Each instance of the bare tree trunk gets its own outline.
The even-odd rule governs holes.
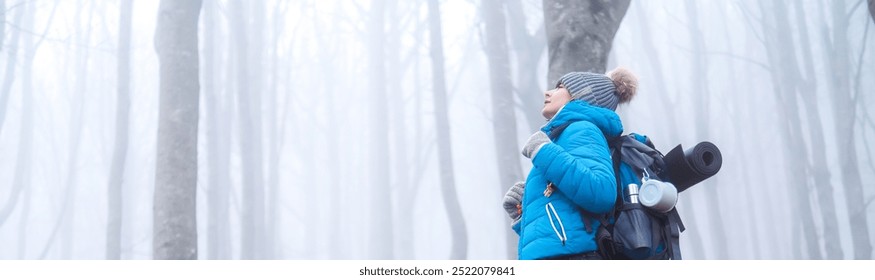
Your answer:
[[[797,107],[796,92],[796,86],[799,81],[798,67],[786,12],[783,5],[768,6],[765,2],[760,2],[763,14],[767,13],[775,20],[770,23],[766,17],[761,22],[764,32],[765,46],[770,65],[773,86],[776,98],[776,106],[781,118],[779,126],[784,144],[784,160],[788,167],[785,171],[787,178],[788,187],[801,189],[792,190],[795,214],[799,220],[809,258],[818,259],[822,258],[814,224],[809,196],[809,189],[806,181],[808,170],[804,162],[796,158],[807,158],[805,151],[806,144],[800,134],[802,130]]]
[[[408,131],[405,124],[408,110],[406,93],[401,88],[401,82],[406,80],[404,77],[407,64],[402,65],[403,44],[401,43],[402,31],[406,26],[404,21],[387,21],[388,30],[384,39],[386,51],[390,54],[398,54],[386,56],[386,75],[390,78],[386,81],[387,91],[391,93],[399,93],[397,97],[388,99],[393,144],[390,153],[394,156],[390,158],[392,174],[391,191],[397,194],[393,213],[395,216],[394,223],[398,225],[410,225],[411,221],[402,221],[403,213],[413,211],[412,204],[406,200],[415,200],[415,198],[401,196],[409,181],[411,171],[407,161],[408,153]],[[404,227],[396,227],[393,233],[396,237],[393,245],[397,259],[412,259],[414,248],[413,241],[414,235],[412,226]],[[409,11],[398,11],[403,1],[395,1],[386,7],[387,13],[387,18],[402,18]],[[414,11],[418,11],[422,4],[418,1],[412,1],[407,4],[412,6]],[[414,20],[412,24],[418,24],[419,20]],[[406,62],[411,55],[404,57]]]
[[[117,73],[117,87],[118,91],[116,113],[116,142],[114,146],[108,189],[108,194],[106,252],[106,259],[120,259],[122,211],[122,190],[128,142],[128,127],[130,98],[129,77],[131,28],[132,0],[121,0],[120,11],[120,16]]]
[[[826,38],[826,61],[829,61],[829,85],[837,136],[839,151],[839,160],[848,211],[855,259],[871,259],[872,247],[870,240],[861,179],[857,159],[857,155],[855,143],[856,99],[861,93],[857,92],[856,96],[851,92],[850,77],[850,69],[848,40],[847,35],[849,20],[846,14],[846,1],[829,2],[829,10],[832,14],[832,38]]]
[[[315,198],[304,198],[301,203],[301,209],[305,209],[309,214],[300,215],[299,221],[308,228],[318,228],[319,218],[318,216],[321,211],[318,209],[319,205]],[[303,162],[316,162],[319,157],[316,151],[317,142],[304,138],[302,134],[295,135],[300,144],[298,144],[300,150],[298,154]],[[301,237],[305,240],[313,240],[313,242],[304,243],[302,248],[298,249],[301,255],[306,256],[314,256],[316,253],[317,241],[320,237],[316,234],[320,233],[313,230],[306,230],[301,233]],[[312,164],[304,164],[301,168],[301,174],[306,178],[318,178],[318,168]],[[305,191],[306,188],[298,188],[298,196],[310,196],[311,194]],[[335,167],[328,170],[337,170]],[[310,126],[314,128],[319,126]]]
[[[803,3],[796,2],[794,6],[796,15],[796,24],[799,29],[800,39],[800,47],[804,64],[805,79],[800,81],[800,85],[797,89],[805,106],[808,128],[808,135],[811,140],[811,160],[809,167],[813,176],[823,227],[823,240],[827,259],[843,259],[844,257],[841,246],[841,241],[838,229],[838,220],[831,181],[831,175],[827,163],[825,151],[825,144],[823,127],[821,122],[817,98],[817,75],[815,74],[813,58],[808,32],[806,16],[803,10]]]
[[[206,0],[203,4],[204,21],[203,70],[203,90],[206,108],[207,132],[207,166],[209,177],[208,181],[207,196],[208,211],[207,216],[207,249],[208,259],[231,259],[231,241],[229,220],[230,214],[229,207],[230,178],[229,157],[230,152],[231,122],[226,117],[230,115],[229,102],[222,100],[227,99],[216,86],[216,75],[215,71],[218,60],[216,55],[217,35],[217,21],[216,14],[218,9],[216,0]]]
[[[33,153],[34,115],[33,111],[35,107],[32,77],[32,70],[35,53],[43,41],[43,39],[33,43],[34,37],[39,36],[34,32],[35,26],[34,22],[36,17],[35,6],[28,2],[21,2],[17,5],[19,10],[15,17],[15,27],[20,30],[13,33],[12,54],[17,55],[19,50],[23,51],[21,91],[21,126],[17,135],[20,136],[17,148],[18,153],[14,175],[11,185],[11,192],[0,210],[0,229],[4,225],[15,209],[20,199],[21,207],[18,227],[18,259],[27,259],[28,227],[32,222],[30,215],[32,191],[31,186],[33,162],[31,158]],[[27,30],[28,35],[24,36],[22,44],[18,45],[18,36],[21,30]],[[7,83],[3,86],[11,85],[15,69],[12,73],[7,72]],[[46,26],[50,26],[58,1],[55,5],[48,19]],[[14,64],[15,57],[10,56],[10,62]],[[44,38],[48,28],[42,34],[42,38]],[[54,233],[49,239],[54,241]],[[54,231],[57,232],[57,225]]]
[[[636,4],[639,8],[638,14],[639,18],[637,21],[639,25],[638,33],[644,46],[649,46],[640,48],[640,49],[650,61],[649,66],[655,82],[649,84],[656,87],[655,93],[663,97],[657,99],[661,108],[670,108],[674,107],[669,96],[669,92],[666,86],[665,70],[661,69],[662,61],[656,49],[654,41],[651,35],[653,31],[650,25],[649,11],[642,6],[642,1]],[[665,125],[665,134],[669,134],[667,138],[668,142],[666,146],[674,145],[680,142],[679,129],[677,118],[673,111],[669,111],[662,115],[667,119],[663,122]]]
[[[533,34],[529,34],[526,25],[526,18],[520,0],[505,2],[508,17],[513,18],[508,23],[511,46],[515,52],[517,66],[516,77],[517,86],[515,91],[522,103],[523,113],[528,124],[529,130],[534,131],[544,124],[545,120],[540,113],[543,106],[543,95],[538,83],[538,63],[547,48],[545,30],[543,23]],[[548,87],[554,86],[547,84]]]
[[[682,248],[689,248],[693,254],[684,254],[685,258],[689,259],[698,258],[705,258],[704,244],[701,237],[701,232],[698,221],[694,205],[695,200],[685,196],[679,203],[679,208],[685,218],[685,224],[688,230],[683,233],[692,246]],[[669,92],[664,81],[667,81],[664,74],[665,70],[661,67],[662,63],[655,47],[644,47],[640,49],[651,62],[648,64],[655,82],[650,84],[656,86],[656,93],[664,97],[656,98],[661,108],[670,108],[674,107],[669,97]],[[637,14],[639,15],[639,34],[644,46],[654,46],[654,42],[651,35],[652,31],[652,27],[648,25],[649,21],[648,12],[643,6],[643,2],[638,2],[637,5],[640,10]],[[668,141],[667,146],[675,145],[680,142],[679,127],[674,110],[670,110],[664,114],[666,121],[662,122],[665,126],[663,131],[666,132]]]
[[[756,195],[757,189],[749,168],[742,168],[741,177],[742,187],[736,191],[743,192],[744,199],[748,202],[748,206],[738,212],[745,212],[744,218],[750,225],[745,227],[749,235],[748,244],[746,244],[743,250],[753,253],[752,259],[763,259],[762,252],[764,248],[762,244],[764,240],[759,236],[757,232],[761,227],[757,222],[762,219],[758,213],[763,213],[765,210],[760,207],[756,200],[762,197]],[[742,127],[744,116],[750,116],[753,110],[748,106],[743,105],[739,106],[735,103],[727,104],[731,113],[729,117],[735,120],[731,123],[735,131],[745,131]],[[736,95],[741,100],[758,100],[752,96],[751,92],[747,90],[740,90],[739,83],[729,83],[729,92]],[[753,162],[753,157],[750,156],[749,145],[743,145],[738,152],[739,162]],[[727,67],[728,72],[727,81],[738,81],[735,63],[730,62]],[[730,53],[734,53],[733,46],[734,38],[725,38],[726,50]],[[735,143],[745,143],[745,136],[741,133],[733,133]],[[731,34],[730,25],[723,25],[725,34]],[[721,9],[719,16],[721,18],[725,18],[729,15]],[[742,249],[741,245],[736,248]],[[714,186],[718,186],[715,182]]]
[[[328,203],[328,216],[333,222],[329,223],[329,227],[328,238],[334,242],[329,242],[328,248],[330,258],[344,257],[342,243],[337,241],[342,239],[340,225],[347,219],[340,214],[340,210],[344,207],[340,204],[340,199],[330,199]],[[334,101],[333,90],[334,84],[325,85],[326,103],[328,107],[327,122],[330,124],[338,124],[337,116],[338,112],[336,104]],[[329,137],[328,142],[328,158],[335,159],[340,158],[340,153],[337,148],[341,146],[338,140],[340,138],[336,134]],[[329,176],[327,183],[329,187],[329,193],[338,194],[345,191],[341,186],[340,176]],[[327,78],[334,73],[335,66],[329,63],[329,65],[324,65],[325,72]],[[333,132],[338,134],[338,131]],[[336,165],[331,167],[336,168]],[[327,163],[331,164],[329,160]]]
[[[696,202],[688,197],[684,197],[685,199],[680,200],[678,208],[682,210],[686,226],[689,230],[684,232],[684,235],[693,246],[681,248],[689,248],[693,254],[685,254],[685,258],[705,258],[704,245],[701,236],[702,232],[698,230],[699,224],[693,204]],[[662,63],[655,47],[645,47],[640,49],[650,61],[648,64],[655,82],[650,84],[656,86],[656,94],[663,96],[662,98],[656,98],[661,108],[670,108],[674,107],[669,97],[669,92],[664,81],[667,81],[663,73],[667,71],[661,68]],[[651,35],[652,31],[652,27],[648,25],[649,21],[648,12],[644,7],[642,2],[638,2],[637,5],[640,10],[637,14],[639,15],[639,34],[644,46],[654,46],[654,42]],[[662,114],[666,119],[663,123],[665,126],[663,131],[666,132],[668,141],[667,146],[674,145],[680,143],[679,126],[674,111],[670,110]]]
[[[370,119],[372,137],[370,143],[371,159],[373,163],[369,175],[372,189],[368,198],[371,203],[369,217],[372,221],[368,238],[368,251],[372,259],[392,259],[394,254],[393,237],[393,215],[390,191],[389,153],[387,103],[386,84],[386,71],[384,63],[385,57],[383,41],[385,37],[384,29],[385,25],[385,0],[375,0],[368,16],[367,29],[369,36],[368,53],[371,76],[370,81],[371,94]]]
[[[68,187],[65,191],[62,200],[62,205],[59,211],[58,217],[46,244],[40,254],[38,259],[45,259],[47,256],[50,249],[53,245],[57,239],[57,237],[61,231],[62,226],[65,226],[68,222],[67,216],[72,212],[73,196],[73,190],[69,184]]]
[[[88,91],[88,63],[90,59],[90,48],[81,47],[76,50],[76,80],[72,97],[73,102],[68,123],[68,127],[70,135],[68,140],[67,173],[65,177],[66,191],[65,200],[71,200],[71,202],[64,202],[66,208],[62,217],[61,255],[61,259],[71,259],[75,243],[76,232],[73,228],[77,219],[75,203],[75,198],[79,187],[77,183],[78,178],[77,161],[79,152],[85,107],[84,92]],[[87,3],[80,0],[74,22],[76,26],[76,43],[81,46],[86,46],[90,43],[92,28],[90,28],[94,18],[94,3]],[[82,11],[87,4],[89,6],[87,14]]]
[[[450,225],[452,240],[450,259],[467,259],[467,236],[466,227],[457,196],[453,166],[452,150],[445,82],[441,19],[438,0],[429,0],[428,4],[430,28],[430,49],[432,64],[433,93],[438,151],[440,181],[442,194]]]
[[[868,9],[870,13],[871,18],[872,16],[873,21],[875,21],[875,0],[868,0]]]
[[[495,144],[495,151],[498,163],[499,184],[496,196],[501,197],[515,182],[524,179],[521,168],[519,147],[517,141],[516,116],[510,76],[509,58],[506,34],[506,26],[503,5],[502,1],[492,0],[484,0],[481,7],[485,24],[485,51],[487,56],[489,67],[491,99],[493,104],[492,113],[493,132]],[[507,238],[507,252],[508,258],[517,258],[517,248],[518,237],[510,227],[510,220],[508,220],[508,226],[505,234]]]
[[[413,225],[415,221],[414,216],[416,194],[419,189],[420,179],[424,171],[421,164],[422,155],[430,150],[427,145],[416,145],[416,149],[408,150],[407,137],[412,135],[414,139],[411,143],[422,143],[419,138],[423,125],[420,121],[423,112],[420,101],[423,96],[422,92],[413,92],[410,97],[413,101],[413,105],[410,111],[414,112],[412,123],[413,130],[409,133],[405,124],[407,108],[410,104],[400,98],[392,99],[397,100],[394,106],[397,110],[395,125],[395,129],[399,145],[396,145],[398,162],[394,165],[404,168],[399,170],[397,178],[398,207],[396,211],[397,215],[397,225]],[[414,245],[415,239],[414,226],[397,227],[398,259],[415,259],[415,250]],[[428,35],[423,29],[428,28],[428,22],[414,21],[416,26],[412,34],[417,42],[426,42],[423,36]],[[411,58],[412,70],[411,77],[419,77],[420,60],[419,60],[418,48],[407,55]],[[420,79],[416,78],[412,80],[414,89],[421,89]],[[422,3],[418,2],[412,6],[414,10],[419,11]]]
[[[197,149],[199,93],[198,30],[198,21],[202,0],[189,0],[181,1],[162,0],[159,7],[157,26],[155,36],[155,48],[158,55],[160,68],[160,107],[159,116],[154,201],[153,240],[153,259],[197,259],[196,191],[197,183]]]
[[[267,117],[266,121],[268,129],[268,171],[266,211],[265,226],[267,238],[265,249],[267,254],[270,258],[281,259],[279,247],[273,244],[278,244],[279,228],[278,212],[279,184],[279,158],[282,153],[282,147],[283,131],[279,115],[280,95],[278,91],[280,58],[278,54],[280,50],[279,45],[279,38],[284,30],[282,29],[289,2],[277,2],[272,10],[272,47],[269,53],[274,56],[269,59],[271,75],[269,97],[270,102],[266,105]],[[282,9],[280,4],[286,4]],[[320,215],[325,211],[319,211]]]
[[[613,1],[609,0],[543,0],[543,6],[549,56],[548,85],[555,82],[563,74],[574,71],[582,71],[598,73],[605,73],[607,59],[612,47],[613,39],[630,4],[630,0]]]
[[[243,117],[249,117],[248,121],[244,118],[242,127],[248,126],[253,130],[247,135],[251,140],[251,150],[245,150],[251,154],[251,165],[252,183],[245,188],[251,190],[250,197],[251,206],[253,216],[254,244],[252,258],[261,259],[274,259],[272,252],[273,245],[266,222],[268,202],[265,195],[267,188],[264,177],[263,133],[264,129],[262,124],[264,120],[262,112],[264,108],[264,75],[263,71],[265,47],[265,23],[266,13],[265,9],[266,1],[247,1],[251,6],[250,13],[243,19],[249,18],[252,23],[248,30],[249,38],[245,43],[250,45],[247,61],[250,65],[248,74],[249,90],[248,94],[251,101],[248,114]]]
[[[710,227],[713,231],[717,254],[717,259],[728,259],[728,250],[730,249],[725,241],[727,239],[721,211],[719,195],[716,188],[717,183],[707,184],[698,188],[704,188],[706,194],[705,198],[709,207],[709,216],[708,220]],[[694,68],[693,73],[707,77],[708,71],[708,64],[705,57],[706,47],[703,33],[700,29],[700,24],[698,18],[699,11],[695,2],[687,0],[687,12],[690,22],[688,23],[693,45],[693,50],[699,52],[695,57],[693,66]],[[698,139],[705,140],[709,138],[709,134],[708,96],[710,93],[705,82],[707,78],[699,78],[694,81],[694,90],[692,96],[696,122],[696,133]]]
[[[262,246],[265,236],[264,227],[264,201],[262,167],[262,159],[260,113],[261,105],[260,92],[257,87],[255,65],[251,61],[261,56],[253,55],[254,51],[249,49],[249,45],[259,46],[252,40],[259,40],[253,33],[260,33],[253,27],[247,27],[247,14],[244,10],[243,0],[239,0],[231,2],[231,18],[230,23],[232,31],[235,37],[237,77],[237,104],[240,123],[240,148],[242,163],[242,176],[243,188],[241,232],[241,259],[252,259],[261,258],[263,250]],[[254,7],[261,4],[252,2]]]
[[[332,222],[328,224],[327,239],[333,241],[328,243],[328,256],[333,259],[342,259],[347,257],[340,242],[342,230],[341,225],[347,222],[345,216],[341,215],[342,199],[338,197],[327,200],[327,215]],[[337,44],[333,41],[327,41],[327,36],[316,36],[317,45],[323,47],[317,48],[317,54],[320,61],[325,62],[320,68],[324,77],[335,75],[337,62],[335,58],[338,51]],[[338,111],[333,92],[337,86],[333,83],[327,83],[321,88],[321,92],[324,96],[326,108],[326,123],[331,124],[338,124]],[[339,130],[327,130],[327,152],[329,160],[340,158],[339,146],[341,148]],[[342,187],[340,178],[344,174],[337,174],[337,176],[327,176],[328,194],[342,194],[347,192]],[[333,21],[321,22],[319,17],[314,13],[309,16],[314,19],[312,24],[315,34],[324,34],[325,27]],[[331,170],[343,170],[343,166],[338,166],[338,162],[324,161],[327,166],[322,167]]]
[[[21,212],[18,227],[18,242],[17,255],[19,260],[24,260],[26,257],[28,238],[27,227],[30,223],[30,214],[32,190],[33,189],[29,188],[24,191],[22,201]],[[31,166],[28,166],[26,171],[27,173],[21,176],[28,176],[23,179],[22,184],[30,185]],[[30,159],[27,164],[31,165]]]
[[[790,259],[793,251],[785,246],[801,247],[791,242],[781,241],[781,237],[775,236],[774,228],[774,222],[786,217],[784,213],[789,213],[793,207],[787,203],[759,203],[762,211],[755,213],[760,222],[755,224],[757,236],[774,236],[770,239],[763,239],[764,245],[761,249],[764,259]],[[762,134],[769,133],[775,133],[775,123],[764,123],[761,118],[756,112],[767,112],[775,108],[757,99],[758,93],[746,92],[739,98],[747,98],[748,102],[741,104],[743,121],[747,126],[754,129],[754,133]],[[742,47],[739,51],[742,57],[753,57],[762,53],[762,48],[766,45],[760,35],[749,32],[744,32],[743,43]],[[750,168],[751,176],[763,181],[767,178],[772,181],[771,186],[786,185],[785,179],[774,176],[774,171],[767,168]],[[758,194],[755,198],[761,201],[768,201],[778,196],[786,193],[786,187],[764,190],[757,185],[751,185]],[[751,154],[761,156],[775,153],[774,148],[766,145],[747,145]],[[757,83],[771,82],[769,77],[755,77]],[[786,236],[793,229],[788,227],[778,236]],[[771,159],[772,163],[766,162],[764,163],[774,165],[781,159]],[[755,26],[755,22],[749,22],[747,26]],[[743,4],[749,6],[754,4]],[[769,72],[766,66],[765,71]]]
[[[333,222],[329,223],[329,231],[327,236],[331,242],[328,245],[329,258],[341,258],[346,257],[342,243],[338,241],[342,239],[342,229],[341,225],[349,219],[340,213],[343,208],[340,197],[336,199],[329,199],[328,206],[328,216]],[[326,85],[326,99],[328,107],[328,115],[327,122],[331,124],[338,124],[337,118],[338,110],[335,102],[333,102],[333,92],[332,85]],[[346,189],[341,185],[341,175],[339,176],[329,176],[327,181],[329,193],[336,194],[345,193]],[[337,148],[341,146],[339,139],[336,134],[328,138],[328,158],[335,159],[340,158],[340,153]],[[324,66],[327,75],[333,73],[334,66]],[[336,168],[336,164],[330,167]],[[326,163],[331,164],[328,160]],[[339,133],[335,130],[334,133]]]
[[[742,168],[742,176],[741,181],[744,187],[736,191],[744,192],[744,199],[751,204],[744,210],[745,214],[745,219],[751,224],[746,227],[749,234],[749,244],[745,244],[744,250],[749,250],[753,255],[752,259],[763,259],[762,251],[763,247],[762,242],[769,242],[760,237],[757,231],[760,227],[757,213],[762,213],[757,205],[757,196],[755,193],[754,187],[756,184],[750,173],[750,168]],[[749,156],[749,153],[744,148],[738,153],[739,162],[752,162],[754,158]],[[734,140],[738,143],[745,143],[742,133],[734,133]],[[741,126],[741,122],[736,121],[732,123],[735,131],[745,131]],[[735,81],[735,69],[733,67],[730,81]],[[743,106],[735,106],[735,112],[736,116],[741,115],[738,109]],[[736,88],[730,92],[739,92]],[[749,110],[743,110],[746,112]]]
[[[16,65],[18,57],[18,42],[21,35],[21,30],[14,30],[11,34],[10,48],[7,51],[7,62],[4,73],[4,78],[2,86],[0,89],[0,132],[1,134],[7,110],[7,104],[15,79],[16,69]],[[23,12],[19,8],[19,12],[16,13],[13,19],[15,26],[21,26]],[[3,18],[5,19],[7,11],[4,7],[3,14]],[[6,25],[4,19],[2,26]]]
[[[16,62],[18,57],[19,43],[18,43],[21,31],[17,30],[11,34],[10,48],[7,51],[7,65],[5,71],[3,84],[0,93],[0,133],[2,133],[2,128],[7,108],[7,104],[8,98],[11,94],[11,89],[15,79]],[[11,190],[8,197],[4,199],[4,203],[0,209],[0,228],[4,225],[8,218],[12,213],[19,201],[19,197],[24,189],[24,185],[15,183],[17,177],[21,174],[17,170],[15,173]],[[15,15],[13,20],[16,26],[21,26],[24,10],[19,10]],[[22,165],[22,154],[25,149],[18,148],[18,161],[16,165],[16,170]],[[24,138],[19,138],[20,143],[19,146],[26,144]],[[22,110],[23,113],[28,114],[30,110]],[[22,130],[26,127],[22,125]]]
[[[32,69],[36,46],[33,45],[33,36],[27,35],[23,37],[22,47],[24,54],[23,68],[22,71],[22,118],[20,132],[21,138],[20,138],[18,159],[13,184],[19,185],[25,189],[22,199],[21,212],[18,228],[18,259],[26,259],[28,231],[27,233],[27,226],[32,223],[30,219],[31,197],[33,194],[33,188],[31,188],[33,147],[34,121],[34,102],[33,98],[34,92],[32,86]],[[21,9],[26,13],[22,27],[26,30],[34,30],[35,4],[25,2]]]
[[[5,39],[6,31],[5,25],[6,19],[7,8],[6,7],[6,0],[0,0],[0,22],[4,23],[5,24],[0,24],[0,51],[4,50],[3,49],[3,44]]]

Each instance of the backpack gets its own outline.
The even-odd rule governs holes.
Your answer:
[[[599,255],[604,259],[661,260],[682,260],[679,244],[679,236],[685,229],[678,213],[676,207],[665,213],[653,210],[638,203],[632,203],[625,198],[628,184],[642,185],[643,178],[663,181],[667,181],[666,166],[663,155],[646,136],[633,133],[613,138],[606,137],[610,151],[616,180],[617,194],[614,206],[608,214],[590,213],[581,209],[586,232],[592,233],[593,219],[601,222],[596,234]],[[550,133],[550,138],[555,140],[570,123],[554,128]]]
[[[675,206],[667,212],[660,212],[644,206],[639,203],[633,203],[625,198],[630,184],[642,185],[643,180],[669,181],[665,173],[666,167],[663,154],[658,151],[647,137],[633,133],[608,140],[617,184],[617,198],[613,209],[608,214],[597,217],[603,226],[599,227],[596,237],[599,253],[606,259],[637,259],[678,260],[682,259],[679,244],[679,236],[685,229]]]

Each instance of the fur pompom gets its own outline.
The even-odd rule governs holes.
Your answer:
[[[608,75],[613,82],[616,89],[616,93],[619,98],[619,103],[628,103],[636,95],[638,84],[638,80],[636,76],[631,72],[627,69],[619,67],[611,71]]]

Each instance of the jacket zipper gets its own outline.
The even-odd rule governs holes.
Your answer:
[[[557,236],[564,246],[567,239],[567,236],[565,231],[564,226],[555,208],[551,201],[545,205],[545,211],[547,215],[553,229]],[[553,216],[555,216],[557,221],[559,225],[559,230],[556,226],[553,221]],[[561,230],[561,235],[560,232],[560,228]]]

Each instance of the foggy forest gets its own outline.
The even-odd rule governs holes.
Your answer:
[[[875,0],[659,0],[423,0],[419,1],[337,0],[0,0],[0,191],[0,259],[90,259],[491,260],[517,259],[517,239],[501,199],[516,181],[524,180],[533,163],[519,153],[529,136],[543,125],[544,95],[562,74],[576,70],[603,74],[621,65],[637,75],[640,87],[634,100],[617,108],[626,133],[646,134],[663,154],[681,143],[685,148],[706,140],[720,148],[723,162],[719,173],[679,194],[677,207],[686,229],[680,237],[684,259],[873,259],[875,232],[875,150],[875,62]]]

